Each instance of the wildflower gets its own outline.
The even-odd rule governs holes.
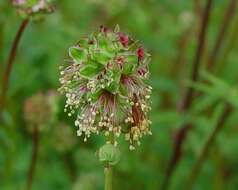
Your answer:
[[[133,150],[135,146],[140,145],[140,139],[145,135],[152,134],[149,127],[151,123],[148,118],[148,113],[151,109],[150,104],[150,96],[152,88],[144,82],[148,75],[148,66],[150,55],[131,38],[129,43],[129,37],[120,32],[117,27],[114,31],[107,29],[105,34],[105,29],[101,27],[99,32],[94,33],[87,38],[80,40],[78,44],[69,48],[70,63],[63,67],[61,66],[61,75],[60,80],[61,86],[59,91],[66,95],[66,101],[65,110],[69,116],[76,114],[75,126],[78,128],[77,135],[83,136],[85,142],[93,134],[103,134],[107,140],[114,139],[111,143],[116,146],[118,144],[117,140],[120,135],[125,135],[125,140],[128,141],[130,149]],[[140,64],[137,63],[139,58]]]
[[[34,1],[30,0],[12,0],[12,5],[16,7],[19,14],[23,17],[38,17],[42,14],[49,13],[53,12],[54,9],[52,5],[50,4],[49,4],[48,0],[38,0]]]

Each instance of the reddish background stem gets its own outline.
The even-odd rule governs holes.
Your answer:
[[[211,71],[214,66],[215,60],[216,62],[217,54],[218,54],[221,47],[226,33],[229,28],[230,25],[236,9],[237,0],[231,0],[225,13],[224,19],[222,23],[222,25],[218,33],[214,47],[212,52],[210,56],[209,55],[208,64],[207,66],[209,71]]]
[[[206,6],[202,17],[200,30],[198,38],[198,46],[195,55],[192,67],[191,79],[190,80],[194,82],[198,81],[199,68],[205,42],[205,39],[209,21],[213,0],[207,0]],[[173,149],[172,156],[170,160],[166,171],[165,178],[165,179],[162,185],[162,190],[165,190],[169,188],[170,180],[175,169],[181,157],[182,149],[183,142],[185,141],[188,130],[189,129],[191,125],[187,123],[182,127],[180,129],[177,133]],[[192,103],[194,94],[194,90],[191,86],[185,95],[186,96],[182,98],[181,108],[180,106],[180,111],[183,112],[187,111],[190,107]]]
[[[210,148],[213,144],[216,138],[219,133],[224,127],[226,125],[224,125],[229,116],[232,111],[232,107],[230,105],[226,105],[226,106],[217,123],[214,128],[212,132],[209,136],[204,146],[203,147],[198,159],[195,163],[191,170],[190,174],[188,178],[188,182],[185,187],[185,190],[191,190],[194,183],[202,167],[202,165],[206,158],[209,152]]]
[[[39,143],[39,131],[37,126],[35,126],[34,129],[32,140],[33,141],[32,152],[31,163],[29,168],[28,173],[27,183],[26,190],[31,190],[32,185],[35,172],[36,165],[38,153]]]
[[[29,19],[24,19],[20,25],[20,26],[17,32],[13,42],[12,45],[9,55],[5,72],[3,74],[2,85],[2,89],[1,94],[2,92],[0,99],[0,115],[4,108],[6,99],[6,96],[9,84],[9,80],[10,76],[13,66],[14,60],[16,56],[17,48],[18,46],[22,35],[25,30],[26,27],[29,22]]]

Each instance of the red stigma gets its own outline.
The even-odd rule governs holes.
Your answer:
[[[124,35],[126,34],[120,33],[119,35],[119,39],[121,43],[124,47],[127,47],[129,42],[129,40],[128,36]]]
[[[143,59],[144,55],[144,50],[141,46],[137,51],[138,60],[141,61]]]

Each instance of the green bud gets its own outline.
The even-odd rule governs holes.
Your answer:
[[[99,161],[105,163],[110,164],[108,165],[113,166],[117,164],[120,160],[120,153],[119,149],[111,144],[106,144],[104,145],[99,149],[98,154]]]

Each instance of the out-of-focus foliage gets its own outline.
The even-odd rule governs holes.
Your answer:
[[[45,93],[49,90],[59,88],[59,67],[67,58],[67,48],[75,44],[75,40],[92,32],[101,25],[113,28],[118,23],[122,30],[130,34],[141,41],[152,56],[152,60],[149,66],[151,72],[150,83],[153,88],[152,101],[152,110],[150,118],[153,123],[151,127],[154,135],[144,138],[141,146],[134,151],[129,151],[126,143],[120,144],[121,160],[114,170],[114,190],[152,190],[159,189],[164,178],[166,165],[171,154],[175,130],[181,127],[182,123],[189,121],[195,126],[190,132],[184,146],[183,158],[175,172],[171,182],[171,189],[178,190],[182,189],[190,169],[197,157],[207,137],[212,130],[222,111],[224,102],[228,102],[235,106],[235,110],[229,117],[210,152],[193,189],[224,190],[222,189],[236,190],[238,186],[238,141],[237,134],[238,130],[237,103],[238,40],[236,36],[238,32],[238,12],[236,12],[215,64],[217,73],[205,74],[198,83],[194,84],[187,80],[197,44],[197,36],[199,28],[199,16],[193,0],[85,0],[80,1],[58,0],[56,4],[56,11],[39,21],[30,23],[21,40],[10,81],[10,85],[6,106],[0,126],[0,189],[5,190],[24,189],[26,184],[26,177],[31,157],[32,141],[31,135],[27,130],[28,123],[24,118],[24,101],[40,92]],[[53,121],[46,132],[40,134],[40,147],[35,176],[32,189],[57,190],[79,189],[86,190],[96,190],[103,189],[103,167],[96,158],[95,152],[103,142],[100,137],[91,138],[86,145],[81,139],[76,137],[76,129],[72,120],[63,113],[64,99],[60,97],[56,107],[54,102],[51,106],[58,109],[55,113]],[[0,0],[0,73],[1,77],[6,64],[7,56],[13,39],[21,20],[8,0]],[[205,68],[207,59],[215,42],[216,36],[229,0],[215,0],[212,11],[202,64]],[[180,115],[176,108],[183,92],[183,86],[192,86],[200,93],[189,112]],[[202,8],[206,0],[200,0]]]

